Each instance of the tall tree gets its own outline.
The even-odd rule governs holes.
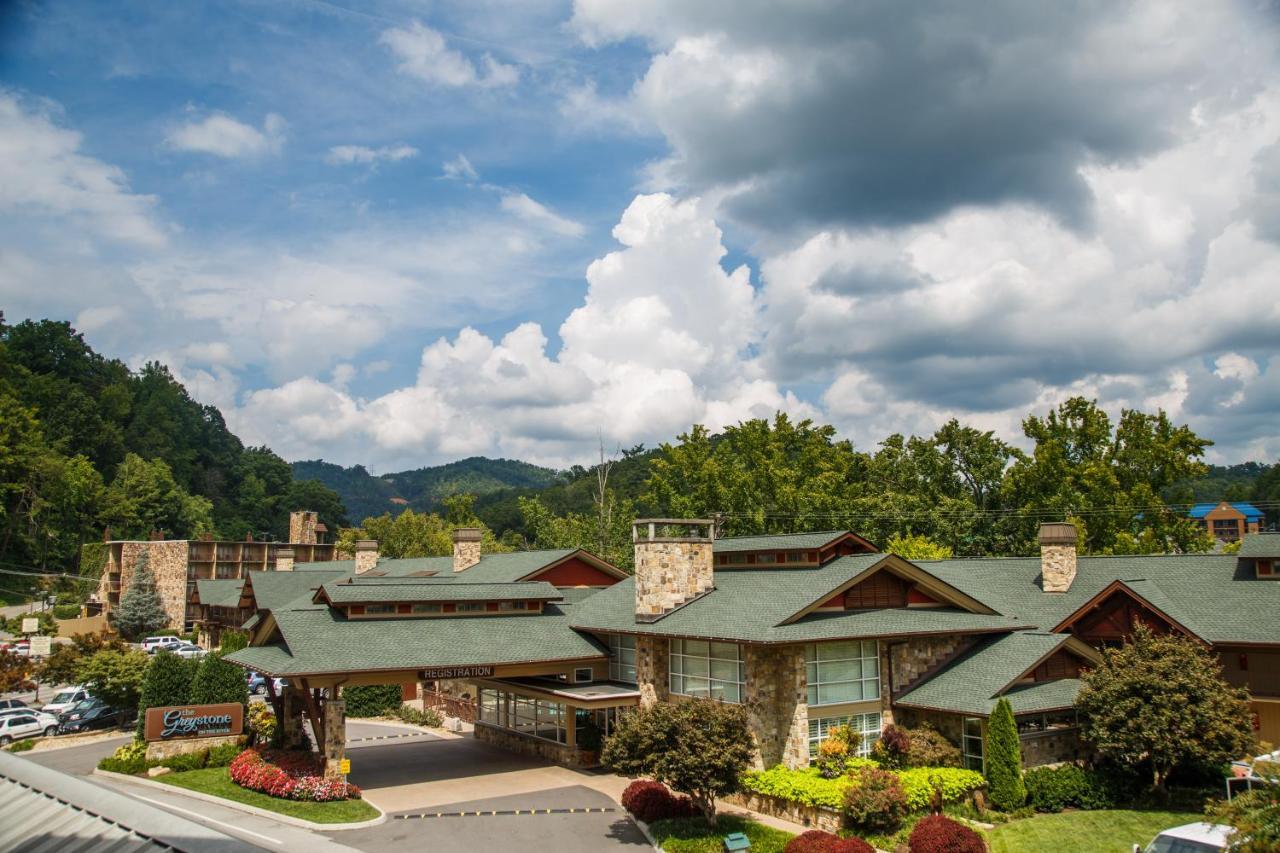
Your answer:
[[[993,806],[1002,811],[1012,811],[1022,807],[1026,799],[1026,790],[1022,775],[1022,761],[1019,737],[1009,700],[1001,696],[989,718],[985,734],[984,751],[985,767],[989,793]]]
[[[167,464],[159,459],[148,461],[131,452],[125,458],[112,482],[107,487],[103,498],[102,519],[119,537],[146,538],[151,530],[159,530],[174,538],[187,538],[212,529],[212,506],[208,499],[190,495],[177,484]]]
[[[1085,673],[1077,703],[1087,740],[1105,755],[1122,764],[1150,772],[1155,787],[1163,789],[1171,771],[1180,765],[1216,766],[1246,754],[1255,746],[1247,690],[1230,686],[1222,677],[1221,667],[1210,651],[1196,640],[1175,635],[1159,635],[1137,622],[1130,638],[1122,647],[1104,650],[1102,663]]]

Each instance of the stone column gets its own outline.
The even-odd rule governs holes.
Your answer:
[[[305,700],[300,690],[287,682],[281,691],[280,702],[280,716],[278,720],[281,747],[285,749],[295,749],[301,746],[303,734],[303,726],[302,719]]]
[[[340,698],[330,698],[323,701],[324,738],[323,753],[325,757],[325,778],[341,777],[340,765],[345,756],[345,701]]]
[[[747,645],[745,649],[745,693],[744,700],[749,722],[757,742],[757,751],[753,762],[756,769],[764,769],[781,763],[791,768],[808,766],[808,741],[807,680],[803,645],[773,646]]]
[[[636,673],[641,707],[649,707],[669,699],[669,643],[668,638],[640,635],[636,637]]]

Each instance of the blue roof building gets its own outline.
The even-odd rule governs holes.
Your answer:
[[[1264,512],[1252,504],[1245,502],[1222,502],[1213,503],[1200,503],[1193,506],[1188,512],[1188,516],[1199,521],[1201,526],[1218,539],[1231,542],[1238,540],[1247,534],[1259,532],[1265,516]]]

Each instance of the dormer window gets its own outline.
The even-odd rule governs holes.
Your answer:
[[[481,602],[459,602],[457,606],[457,612],[463,613],[485,612],[485,603]]]
[[[366,615],[389,614],[396,613],[395,604],[368,604],[365,608]]]
[[[412,613],[417,614],[440,614],[442,611],[442,605],[439,603],[419,603],[412,606]]]
[[[498,603],[498,611],[524,611],[528,609],[528,603],[524,601],[503,601]]]

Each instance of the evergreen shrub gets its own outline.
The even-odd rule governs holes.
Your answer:
[[[649,780],[638,780],[630,783],[624,791],[621,800],[623,807],[639,820],[649,823],[665,819],[691,817],[699,815],[699,811],[690,798],[674,796],[666,786],[658,782]]]
[[[402,687],[397,684],[344,687],[341,694],[345,704],[347,717],[373,717],[387,715],[394,715],[402,704]]]
[[[144,735],[146,709],[153,707],[166,707],[192,704],[192,683],[198,664],[195,660],[184,658],[162,649],[152,656],[142,683],[138,707],[136,734],[139,739]]]
[[[1007,699],[1002,697],[998,702],[988,721],[985,740],[986,771],[989,795],[992,805],[1000,811],[1010,812],[1022,807],[1026,800],[1026,790],[1023,782],[1020,743],[1011,707]]]

